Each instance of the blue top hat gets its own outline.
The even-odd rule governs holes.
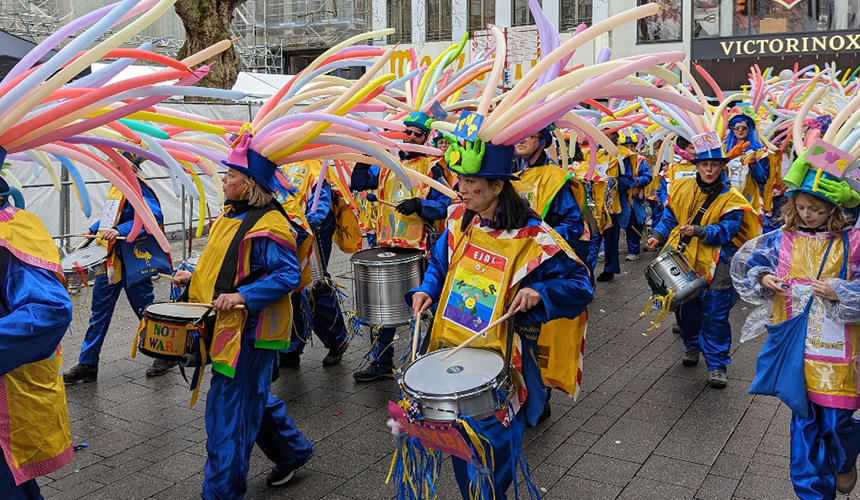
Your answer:
[[[513,172],[513,161],[515,154],[515,146],[496,145],[488,142],[484,144],[484,153],[481,159],[480,169],[476,172],[472,172],[464,171],[460,162],[448,166],[451,170],[459,174],[490,179],[511,180],[518,180],[518,178]]]
[[[698,153],[697,156],[691,162],[695,164],[700,161],[707,160],[716,160],[726,162],[730,161],[729,160],[721,148],[714,148]]]
[[[433,120],[430,116],[422,112],[418,111],[408,114],[403,121],[404,125],[409,126],[416,127],[422,130],[426,133],[430,132]]]
[[[251,135],[246,131],[234,144],[229,153],[226,161],[222,161],[223,164],[230,168],[238,171],[252,178],[262,187],[270,192],[275,192],[275,172],[277,168],[277,164],[250,148]]]
[[[816,178],[820,170],[813,168],[809,168],[806,173],[801,184],[797,187],[786,192],[786,196],[791,196],[796,192],[802,192],[834,204],[840,204],[835,201],[823,193],[814,189],[816,186]],[[840,179],[822,170],[820,179],[825,179],[830,181],[839,182]]]

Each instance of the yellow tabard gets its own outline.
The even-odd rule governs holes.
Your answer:
[[[773,199],[777,191],[782,195],[783,189],[781,184],[782,174],[782,154],[779,152],[775,152],[768,155],[769,165],[769,175],[763,188],[762,203],[762,213],[770,213],[773,209]]]
[[[557,252],[564,252],[572,259],[579,262],[570,246],[546,224],[502,232],[480,227],[476,219],[464,234],[460,229],[461,206],[451,211],[448,223],[448,270],[431,332],[431,349],[458,345],[503,315],[519,288],[519,284],[528,272]],[[577,395],[581,373],[581,365],[587,313],[583,312],[578,318],[553,320],[542,325],[538,342],[538,365],[545,383],[558,388],[573,396]],[[473,342],[471,346],[495,349],[504,357],[507,337],[507,326],[503,324],[493,328],[484,336]],[[520,373],[522,368],[520,338],[515,337],[512,364]]]
[[[601,231],[612,226],[610,215],[621,213],[621,208],[617,180],[619,173],[618,159],[601,148],[597,153],[594,175],[594,180],[592,184],[592,197],[595,205],[594,210],[595,218]],[[585,164],[588,165],[588,158],[586,158]]]
[[[215,284],[228,248],[241,223],[240,219],[226,217],[222,215],[212,225],[208,242],[198,262],[189,287],[189,298],[190,302],[211,303]],[[213,369],[227,376],[233,377],[241,348],[241,340],[248,309],[234,309],[226,312],[218,312],[210,348]],[[289,344],[292,313],[291,294],[288,293],[260,311],[255,334],[255,347],[282,350],[287,348]],[[291,249],[295,249],[295,240],[286,221],[278,211],[268,211],[246,234],[240,246],[238,268],[234,286],[240,282],[251,272],[250,259],[253,238],[269,238]]]
[[[8,428],[0,430],[0,439],[4,448],[8,447],[7,463],[17,484],[59,469],[72,460],[71,434],[64,386],[61,350],[59,344],[54,353],[46,359],[22,365],[0,377],[0,390],[4,395],[5,409],[0,405],[0,411],[8,414]],[[52,239],[38,217],[31,213],[10,206],[0,212],[0,245],[22,262],[53,272],[60,282],[64,282],[58,251]]]
[[[685,160],[681,160],[683,161],[671,163],[663,172],[662,176],[666,181],[667,192],[668,192],[673,182],[678,179],[685,178],[696,178],[696,167],[691,163]]]
[[[297,247],[296,252],[301,270],[301,279],[296,291],[300,291],[313,281],[310,265],[310,254],[313,242],[316,237],[313,233],[308,222],[304,211],[300,205],[296,196],[290,195],[281,204],[287,214],[292,222],[300,226],[308,235],[302,243]]]
[[[567,180],[574,176],[552,162],[541,166],[531,166],[518,173],[519,180],[511,181],[517,192],[530,203],[531,207],[543,218],[545,218],[550,205],[558,193],[564,186]]]
[[[107,194],[105,203],[97,234],[101,235],[107,230],[116,226],[122,211],[126,202],[124,195],[115,187],[111,186]],[[108,247],[109,251],[108,260],[108,279],[111,284],[120,282],[122,275],[122,267],[120,259],[115,250],[114,245],[109,243],[104,240],[96,240],[97,243]]]
[[[809,400],[824,406],[849,409],[860,408],[854,360],[860,344],[860,325],[842,323],[831,318],[825,312],[820,299],[815,299],[810,310],[805,351],[804,370]],[[774,274],[790,286],[786,294],[774,294],[772,323],[779,323],[801,312],[812,295],[811,288],[812,278],[816,277],[831,235],[824,233],[813,234],[797,232],[783,232],[779,250],[779,261]],[[843,262],[843,244],[840,236],[836,236],[819,279],[838,278]],[[848,232],[849,249],[848,256],[847,279],[852,280],[857,278],[854,272],[860,262],[860,230],[851,228]]]
[[[426,249],[424,220],[416,214],[408,215],[403,215],[396,211],[394,207],[380,203],[377,209],[377,244],[383,246],[421,249]],[[407,190],[395,173],[381,166],[378,194],[379,199],[395,205],[404,200],[416,197],[426,197],[430,190],[429,186],[415,182],[412,191]],[[425,175],[430,175],[431,159],[427,157],[421,157],[409,162],[404,163],[402,167],[411,169]]]
[[[643,188],[646,199],[656,201],[657,199],[657,191],[659,187],[661,176],[659,170],[659,165],[656,156],[645,156],[646,163],[652,175],[652,179],[650,183]]]
[[[721,216],[734,210],[743,210],[743,219],[739,232],[732,241],[738,248],[747,241],[761,233],[761,226],[757,213],[736,188],[730,188],[727,192],[719,195],[706,211],[698,225],[712,225],[718,223]],[[668,193],[668,204],[675,215],[678,224],[671,232],[666,243],[666,248],[677,248],[680,238],[679,227],[690,223],[707,197],[699,188],[695,178],[676,179]],[[684,250],[685,257],[699,274],[710,282],[719,257],[720,247],[705,244],[698,238],[693,237]]]
[[[288,164],[282,167],[281,170],[287,180],[296,191],[293,195],[304,204],[307,202],[309,192],[321,173],[321,160],[306,160]]]

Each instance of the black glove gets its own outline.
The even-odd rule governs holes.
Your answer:
[[[416,213],[420,211],[422,206],[420,198],[411,198],[401,202],[397,205],[396,209],[400,214],[405,215],[411,215]]]
[[[367,201],[371,202],[375,202],[379,200],[378,199],[376,195],[372,193],[367,193],[366,196]]]
[[[363,171],[361,170],[366,171],[370,169],[371,165],[364,163],[359,162],[354,165],[353,170],[353,171],[358,170]]]

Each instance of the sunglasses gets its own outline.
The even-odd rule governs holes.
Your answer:
[[[409,129],[408,129],[404,131],[404,134],[414,137],[421,137],[425,136],[425,133],[421,131],[417,131]]]
[[[737,126],[733,127],[733,130],[738,131],[744,131],[749,130],[749,127],[745,126]]]

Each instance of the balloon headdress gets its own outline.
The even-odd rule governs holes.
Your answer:
[[[226,160],[221,162],[226,166],[248,176],[268,192],[273,192],[276,190],[275,181],[275,172],[277,169],[277,164],[250,148],[251,136],[249,130],[241,130],[239,136],[233,143]]]

